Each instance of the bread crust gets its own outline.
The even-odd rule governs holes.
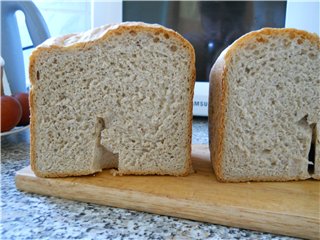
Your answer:
[[[212,68],[210,74],[209,106],[208,112],[209,120],[209,143],[210,157],[215,174],[218,180],[224,182],[235,182],[258,181],[278,181],[301,180],[298,176],[294,179],[283,176],[282,178],[274,177],[263,177],[256,179],[249,179],[246,177],[235,179],[228,179],[223,172],[223,159],[225,135],[226,115],[228,107],[228,70],[227,66],[230,65],[233,56],[236,51],[244,46],[251,41],[258,38],[262,44],[267,40],[263,37],[274,36],[283,36],[287,35],[290,40],[292,40],[298,37],[307,40],[316,45],[320,48],[320,39],[318,35],[310,33],[306,31],[290,28],[262,28],[261,30],[250,32],[242,36],[221,53]]]
[[[184,38],[178,33],[172,30],[157,24],[148,24],[140,22],[125,22],[123,23],[103,26],[99,28],[93,29],[84,33],[72,34],[56,38],[52,38],[47,40],[35,49],[30,57],[29,74],[31,85],[35,84],[37,80],[37,75],[35,65],[37,57],[43,52],[53,52],[58,49],[60,51],[71,51],[75,49],[83,49],[88,48],[106,40],[111,37],[116,35],[120,35],[128,31],[145,32],[149,32],[156,35],[160,33],[168,35],[168,38],[173,38],[181,44],[188,50],[191,57],[189,64],[190,71],[189,82],[190,84],[189,89],[190,99],[188,103],[189,116],[188,123],[188,143],[186,147],[187,158],[185,167],[183,172],[175,174],[177,176],[185,176],[192,172],[191,151],[192,123],[192,119],[194,87],[196,75],[195,62],[195,54],[193,46]],[[36,159],[36,119],[37,111],[35,103],[35,93],[31,86],[30,93],[30,100],[29,98],[31,112],[30,117],[30,134],[31,138],[30,143],[30,157],[31,167],[35,174],[40,177],[61,177],[87,175],[94,173],[90,171],[78,171],[71,174],[51,173],[43,173],[37,168]],[[125,174],[151,174],[164,175],[166,174],[160,171],[158,172],[150,172],[142,173],[134,172],[122,173]]]
[[[209,142],[210,156],[211,162],[215,171],[215,174],[218,180],[223,181],[223,176],[222,169],[221,165],[223,157],[223,151],[224,147],[223,144],[225,125],[225,111],[227,108],[227,99],[228,87],[227,83],[226,78],[225,56],[227,49],[221,53],[211,70],[210,75],[209,98],[208,118],[209,126]]]

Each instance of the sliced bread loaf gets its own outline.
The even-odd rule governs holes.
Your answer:
[[[171,175],[187,175],[191,169],[191,144],[192,104],[195,75],[195,60],[193,46],[178,33],[158,25],[131,22],[101,27],[87,32],[47,40],[34,51],[30,59],[30,78],[32,85],[30,94],[31,112],[31,166],[36,175],[43,177],[53,177],[74,176],[94,173],[106,168],[116,168],[118,174],[148,174]]]
[[[293,29],[275,29],[268,28],[249,33],[236,41],[222,53],[211,70],[210,79],[209,120],[209,127],[211,159],[217,179],[229,182],[252,181],[280,181],[306,179],[311,177],[320,178],[319,134],[320,110],[320,74],[319,70],[320,62],[319,48],[320,44],[319,37],[315,34]],[[311,149],[312,139],[315,147]]]

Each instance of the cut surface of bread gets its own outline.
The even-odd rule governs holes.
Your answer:
[[[191,144],[192,104],[195,76],[195,60],[193,46],[178,33],[158,25],[130,22],[121,24],[105,26],[80,34],[74,34],[47,40],[35,50],[30,58],[30,78],[32,85],[30,93],[31,117],[31,167],[38,177],[59,177],[91,174],[106,168],[117,168],[117,174],[132,174],[187,175],[191,169]]]
[[[276,29],[266,28],[258,31],[248,33],[236,41],[222,53],[211,70],[210,77],[209,112],[209,135],[211,158],[215,173],[219,180],[229,182],[254,181],[281,181],[307,179],[311,177],[320,178],[319,149],[320,91],[320,72],[319,37],[315,34],[293,29]],[[315,146],[311,151],[312,140]]]

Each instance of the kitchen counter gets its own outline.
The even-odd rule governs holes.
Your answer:
[[[1,137],[1,239],[122,239],[294,239],[286,237],[229,227],[152,214],[127,210],[68,200],[22,192],[16,189],[14,181],[15,172],[28,165],[29,165],[29,128],[25,131],[7,136]],[[193,144],[208,144],[207,127],[207,118],[195,118],[193,125]]]

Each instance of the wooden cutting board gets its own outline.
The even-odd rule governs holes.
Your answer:
[[[16,185],[18,189],[29,192],[75,200],[159,214],[249,229],[312,239],[320,239],[320,181],[311,180],[305,181],[289,182],[231,183],[219,183],[214,176],[209,158],[208,145],[193,145],[193,164],[196,172],[187,177],[155,176],[112,176],[108,169],[92,176],[61,178],[39,178],[35,176],[29,166],[17,172],[16,177]]]

